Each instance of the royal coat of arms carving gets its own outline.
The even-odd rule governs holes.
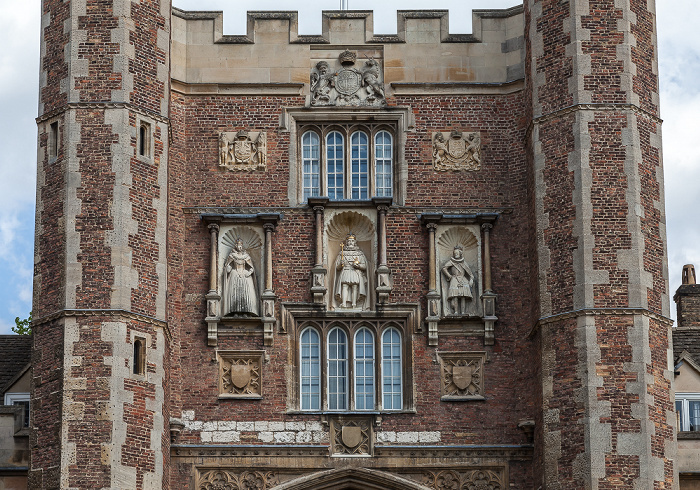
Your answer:
[[[317,62],[312,70],[310,78],[311,106],[359,106],[382,107],[386,105],[383,83],[382,71],[378,61],[372,58],[367,59],[361,69],[355,68],[356,54],[347,50],[339,54],[338,61],[340,65],[339,70],[333,71],[330,64],[324,60]]]
[[[219,138],[219,166],[230,170],[239,171],[264,170],[266,167],[266,133],[262,132],[248,132],[241,130],[236,133],[228,132],[221,132]]]
[[[433,166],[437,171],[462,170],[475,171],[481,169],[481,143],[480,134],[476,132],[464,133],[459,130],[454,130],[449,133],[441,132],[434,133],[432,138],[433,144]]]
[[[219,365],[219,377],[220,397],[225,398],[258,398],[262,396],[262,381],[261,372],[264,355],[264,351],[218,351]]]

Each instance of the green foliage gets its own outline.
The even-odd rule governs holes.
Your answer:
[[[32,312],[30,312],[28,318],[22,320],[18,317],[15,318],[15,327],[12,327],[12,331],[17,334],[22,335],[29,335],[32,333],[31,326],[32,316]]]

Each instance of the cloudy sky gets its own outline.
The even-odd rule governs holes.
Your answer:
[[[40,0],[1,0],[0,5],[0,93],[0,334],[9,333],[16,316],[26,317],[31,308],[35,186],[36,172],[36,126],[39,62]],[[664,151],[670,284],[671,293],[679,286],[682,265],[694,262],[700,269],[700,220],[696,214],[700,209],[700,143],[700,123],[700,36],[696,36],[698,7],[697,0],[664,0],[657,3],[661,102],[661,114],[664,121]],[[313,2],[260,0],[254,1],[174,0],[174,6],[187,10],[223,10],[225,34],[243,34],[245,30],[245,11],[250,10],[298,10],[301,34],[321,34],[321,10],[338,9],[340,0],[320,0]],[[437,8],[450,10],[450,29],[452,33],[471,33],[471,9],[505,8],[518,4],[517,0],[391,0],[380,2],[365,0],[348,0],[350,9],[374,10],[375,34],[396,33],[396,9],[426,9]]]

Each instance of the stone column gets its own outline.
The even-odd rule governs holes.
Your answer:
[[[218,328],[218,323],[220,316],[221,297],[218,284],[218,241],[219,225],[216,223],[211,223],[207,226],[210,232],[210,289],[206,296],[207,304],[207,315],[205,320],[208,326],[208,334],[207,332],[208,345],[213,346],[217,346]]]
[[[427,295],[427,299],[428,311],[426,320],[428,323],[428,345],[436,347],[438,344],[438,324],[440,317],[441,305],[440,298],[440,294],[437,288],[436,251],[436,238],[437,222],[429,221],[426,225],[429,236],[428,240],[429,248],[429,291]]]
[[[483,261],[484,283],[484,290],[481,296],[483,309],[484,333],[484,345],[494,345],[495,339],[494,326],[497,319],[495,312],[495,308],[496,294],[492,291],[490,237],[490,231],[494,226],[489,223],[485,223],[481,226],[483,233]]]
[[[264,260],[265,266],[265,278],[264,291],[262,295],[262,305],[263,333],[264,345],[268,346],[273,344],[274,325],[276,324],[275,311],[275,303],[276,297],[273,291],[273,284],[272,280],[273,276],[272,251],[272,234],[276,225],[272,222],[264,222],[263,227],[265,234],[265,256]]]
[[[314,303],[319,304],[325,304],[327,289],[326,283],[327,277],[327,270],[323,264],[323,254],[324,210],[329,198],[324,197],[310,197],[307,202],[312,208],[314,212],[315,224],[315,264],[311,271],[311,291]]]
[[[376,291],[378,304],[387,303],[392,287],[391,271],[387,263],[387,238],[386,219],[388,211],[392,201],[392,198],[374,198],[373,201],[377,208],[377,218],[378,224],[377,228],[378,262],[376,277],[377,277],[377,282]]]

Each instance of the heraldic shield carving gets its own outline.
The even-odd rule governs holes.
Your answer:
[[[438,354],[440,361],[442,374],[441,379],[442,400],[484,400],[484,365],[487,353],[481,352],[441,352]]]
[[[310,76],[311,106],[358,106],[381,107],[386,106],[382,72],[379,62],[373,58],[368,57],[360,70],[354,67],[358,55],[346,49],[338,57],[338,62],[341,66],[334,70],[327,60],[318,61],[313,68]]]
[[[266,133],[262,132],[248,132],[241,130],[236,133],[228,132],[222,132],[219,136],[219,166],[230,170],[239,171],[266,170]]]
[[[481,169],[481,141],[479,132],[464,133],[459,130],[454,130],[449,133],[440,132],[434,133],[432,138],[433,144],[433,166],[437,171],[462,170],[475,171]]]
[[[264,357],[264,351],[218,351],[219,371],[219,386],[220,398],[260,398],[262,395],[262,378],[261,374]]]
[[[372,423],[370,418],[342,417],[331,421],[331,434],[332,454],[336,455],[355,456],[367,456],[372,454],[373,447],[372,440],[373,436],[372,431]]]

